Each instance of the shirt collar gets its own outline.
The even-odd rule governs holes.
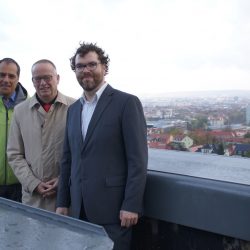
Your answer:
[[[16,91],[14,91],[12,95],[11,95],[9,99],[10,99],[14,102],[16,98]]]
[[[36,94],[36,98],[41,105],[48,104],[52,105],[54,102],[55,104],[55,102],[57,98],[58,94],[56,96],[53,100],[48,103],[43,102],[39,97],[36,92],[35,96]]]
[[[81,98],[80,99],[80,100],[82,104],[85,103],[89,103],[98,102],[98,101],[100,98],[102,94],[106,87],[107,87],[108,83],[105,82],[97,92],[96,92],[94,97],[92,101],[88,101],[86,98],[84,92]]]
[[[9,98],[7,98],[7,99],[13,102],[15,101],[16,95],[17,94],[15,90]],[[6,99],[2,94],[1,97]]]

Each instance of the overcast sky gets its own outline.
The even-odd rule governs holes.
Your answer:
[[[32,64],[36,61],[43,58],[52,60],[56,65],[61,78],[59,89],[64,93],[74,97],[79,97],[82,92],[69,65],[69,59],[73,54],[81,41],[90,42],[95,42],[106,51],[111,60],[109,74],[106,79],[112,86],[121,90],[139,95],[179,91],[250,89],[250,0],[244,0],[84,0],[44,0],[40,1],[32,0],[0,0],[0,58],[11,57],[18,61],[21,67],[21,83],[29,90],[30,94],[34,93],[30,70]]]

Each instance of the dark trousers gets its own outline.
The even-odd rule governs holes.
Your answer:
[[[124,227],[121,227],[120,224],[107,224],[103,225],[100,225],[104,227],[111,240],[115,243],[114,244],[113,250],[129,250],[131,249],[132,233],[132,227],[128,228]],[[81,209],[80,219],[85,221],[90,222],[86,216],[86,215],[83,205]]]
[[[22,189],[21,184],[13,184],[11,185],[0,185],[0,197],[1,197],[15,201],[20,202],[22,201]]]
[[[128,228],[124,227],[121,227],[120,224],[105,224],[107,225],[102,225],[105,229],[109,236],[113,241],[114,242],[114,246],[113,250],[129,250],[131,249],[132,231],[132,227]]]

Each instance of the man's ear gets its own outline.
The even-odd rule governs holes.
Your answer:
[[[59,84],[60,80],[60,76],[61,75],[57,74],[57,79],[58,83],[56,84]]]

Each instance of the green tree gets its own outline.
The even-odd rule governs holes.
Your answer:
[[[206,129],[207,127],[207,123],[208,121],[206,117],[202,116],[197,116],[196,118],[191,121],[191,123],[189,123],[189,125],[191,129],[191,130],[200,129]]]
[[[250,152],[248,152],[245,154],[245,158],[246,157],[250,158]]]
[[[245,134],[244,137],[245,138],[250,138],[250,133],[249,132]]]
[[[188,133],[189,137],[193,139],[194,143],[194,145],[200,145],[216,143],[217,142],[215,138],[216,137],[211,136],[209,132],[201,133],[200,133],[196,131],[192,131]]]
[[[182,135],[183,134],[183,130],[182,130],[178,128],[172,128],[169,130],[169,134],[174,135],[172,136]]]

